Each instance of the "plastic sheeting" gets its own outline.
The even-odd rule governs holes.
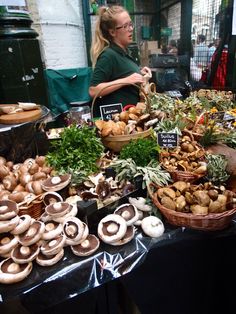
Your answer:
[[[47,308],[58,304],[66,300],[73,298],[105,283],[125,275],[129,273],[143,263],[149,251],[158,248],[186,240],[191,241],[209,238],[218,238],[236,235],[236,224],[234,221],[227,230],[216,232],[206,232],[193,230],[182,228],[175,228],[170,226],[166,226],[166,231],[161,237],[156,239],[143,236],[141,232],[137,232],[136,237],[129,243],[120,247],[115,247],[102,243],[98,252],[90,257],[82,258],[74,255],[69,247],[65,248],[65,254],[63,259],[55,265],[50,267],[41,267],[35,263],[32,271],[28,278],[19,283],[11,285],[0,285],[0,309],[2,304],[19,303],[31,312],[36,313],[40,312]]]

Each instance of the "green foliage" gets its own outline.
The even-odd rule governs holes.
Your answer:
[[[207,179],[217,185],[219,185],[225,183],[229,177],[229,174],[226,172],[227,160],[225,156],[220,154],[212,155],[214,154],[209,154],[206,156],[207,160]]]
[[[149,164],[151,160],[156,160],[158,159],[158,155],[159,147],[155,139],[151,138],[138,138],[140,139],[133,140],[125,146],[122,149],[120,153],[120,159],[127,159],[131,158],[135,163],[138,166],[143,166],[143,167]]]
[[[96,161],[100,157],[103,152],[104,148],[100,140],[95,133],[95,129],[91,129],[86,126],[79,128],[75,125],[65,128],[61,135],[60,140],[53,142],[51,151],[46,155],[46,159],[47,163],[60,173],[68,172],[74,174],[72,173],[76,173],[79,179],[79,173],[83,174],[81,177],[88,175],[97,171]]]

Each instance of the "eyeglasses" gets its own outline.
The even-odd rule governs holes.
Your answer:
[[[133,30],[134,26],[133,22],[128,22],[130,23],[126,23],[121,26],[116,27],[116,29],[120,29],[123,28],[125,30],[130,30],[132,28]]]

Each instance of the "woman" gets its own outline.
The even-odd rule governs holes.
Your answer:
[[[99,94],[100,99],[96,102],[94,110],[94,116],[100,116],[99,105],[108,104],[120,103],[124,106],[127,104],[136,104],[139,100],[139,92],[138,88],[130,84],[141,84],[145,82],[143,75],[151,73],[150,68],[144,67],[140,72],[140,69],[128,52],[128,45],[132,42],[133,28],[133,24],[127,11],[122,6],[114,6],[110,7],[100,7],[98,18],[95,28],[95,32],[91,52],[91,57],[94,70],[89,91],[90,96],[93,98]]]

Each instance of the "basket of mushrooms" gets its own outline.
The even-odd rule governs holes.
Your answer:
[[[216,230],[221,230],[227,227],[230,223],[234,214],[236,213],[236,194],[229,190],[226,190],[224,186],[215,186],[210,182],[205,182],[204,184],[194,185],[189,182],[177,181],[171,185],[164,187],[159,187],[152,183],[148,189],[150,195],[154,203],[164,216],[169,223],[178,226],[187,227],[200,230],[207,230],[211,231]]]
[[[162,167],[166,169],[170,174],[174,182],[175,181],[182,181],[191,182],[191,183],[195,182],[207,174],[207,164],[205,158],[206,153],[204,148],[199,145],[196,141],[192,141],[190,137],[185,134],[180,140],[179,144],[176,148],[172,149],[163,150],[160,154],[160,160]]]

